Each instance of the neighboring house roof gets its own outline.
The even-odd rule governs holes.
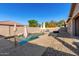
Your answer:
[[[75,8],[77,4],[76,3],[72,3],[70,13],[69,12],[69,17],[67,21],[65,22],[68,22],[71,18],[75,9]]]
[[[0,21],[0,25],[7,26],[14,26],[15,23],[16,25],[17,26],[25,26],[21,24],[13,21]]]

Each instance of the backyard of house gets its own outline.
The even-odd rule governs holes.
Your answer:
[[[1,36],[0,41],[0,55],[1,55],[5,56],[3,55],[10,56],[42,56],[40,55],[45,56],[70,56],[79,55],[79,51],[78,47],[73,43],[75,42],[79,42],[78,38],[73,37],[68,34],[65,30],[64,28],[58,28],[60,32],[59,33],[55,33],[55,35],[52,31],[51,34],[52,35],[48,35],[50,34],[50,32],[46,32],[42,35],[41,35],[37,38],[33,40],[29,41],[22,45],[19,45],[15,46],[14,42],[14,38],[5,39],[3,36]],[[53,31],[58,29],[56,28],[54,28]]]

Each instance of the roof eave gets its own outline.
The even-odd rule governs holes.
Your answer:
[[[69,17],[67,21],[65,22],[68,22],[71,18],[75,9],[76,5],[76,3],[72,3],[71,8],[69,15]]]

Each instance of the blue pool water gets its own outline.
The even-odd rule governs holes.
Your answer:
[[[23,40],[17,43],[20,45],[23,45],[27,43],[27,42],[35,39],[38,38],[39,35],[29,35],[29,37],[25,38],[23,38]]]
[[[28,41],[24,40],[18,43],[18,44],[22,46],[23,45],[27,43],[27,42]]]

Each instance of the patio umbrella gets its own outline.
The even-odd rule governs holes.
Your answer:
[[[43,25],[41,23],[40,29],[44,28],[43,27]]]
[[[23,34],[26,39],[28,36],[28,31],[25,25],[24,28],[24,33]]]
[[[45,29],[45,21],[43,24],[43,29]]]
[[[43,31],[44,33],[45,26],[45,22],[43,22],[40,28],[42,33]]]
[[[14,30],[13,28],[14,32],[16,32],[17,28],[16,29],[16,24],[14,24]]]
[[[16,27],[16,24],[14,24],[14,30],[13,28],[14,34],[15,35],[17,34],[15,34],[17,29]],[[17,43],[16,45],[16,35],[15,37],[14,35],[15,44],[14,42],[16,48]]]

